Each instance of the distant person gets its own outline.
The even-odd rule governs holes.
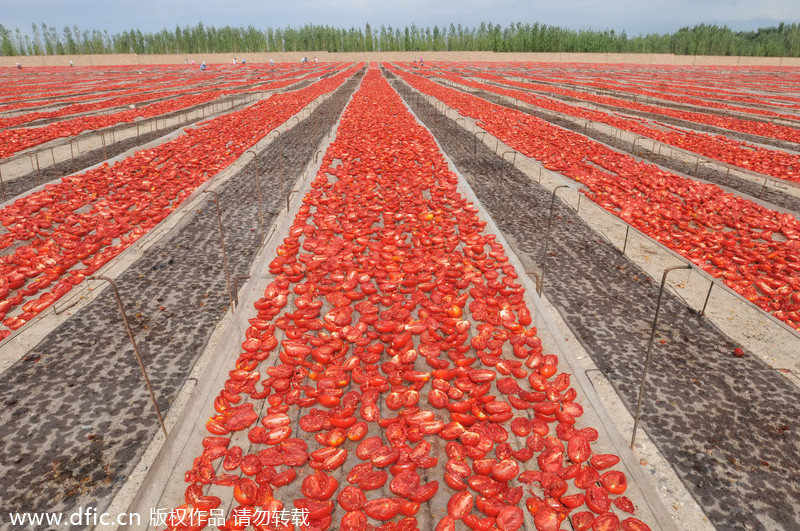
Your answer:
[[[19,69],[21,69],[22,68],[20,63],[18,61],[16,64],[16,68]]]
[[[275,64],[273,59],[270,59],[269,61],[269,65],[272,67],[274,67]]]
[[[202,71],[206,71],[207,68],[205,63],[203,61],[201,64],[200,70]]]
[[[317,58],[315,55],[314,60],[315,64],[318,64],[319,62],[318,56]]]
[[[306,64],[308,62],[307,57],[304,56],[301,61],[302,64]]]
[[[246,61],[243,57],[242,62],[242,64],[246,64]]]
[[[237,60],[234,56],[233,63],[234,64],[238,63],[237,62]]]
[[[420,66],[424,66],[424,61],[422,57],[420,57]]]
[[[70,60],[69,65],[71,67],[73,66],[73,62],[74,61]]]
[[[194,60],[191,60],[190,64],[193,65],[194,65],[195,61],[194,63]]]

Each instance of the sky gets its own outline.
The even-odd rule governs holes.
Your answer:
[[[155,32],[165,28],[202,23],[215,26],[298,27],[307,23],[345,27],[362,27],[367,23],[376,28],[382,24],[402,27],[413,23],[419,26],[462,24],[469,27],[484,21],[505,26],[511,22],[536,22],[578,29],[586,29],[626,31],[629,36],[653,32],[672,32],[680,28],[701,23],[727,24],[735,30],[750,29],[776,24],[780,21],[797,22],[800,17],[799,0],[653,0],[646,1],[618,0],[437,0],[294,0],[277,2],[266,0],[138,0],[134,2],[111,2],[107,0],[0,0],[0,23],[11,30],[18,27],[24,32],[31,32],[31,22],[60,28],[77,24],[82,29],[100,29],[114,33],[134,28]]]

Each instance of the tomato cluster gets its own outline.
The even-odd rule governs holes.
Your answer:
[[[178,90],[152,93],[153,87],[147,86],[140,88],[135,95],[119,96],[97,102],[65,106],[53,111],[24,113],[13,117],[0,119],[0,128],[9,128],[40,119],[50,119],[82,113],[92,112],[97,114],[76,117],[52,123],[39,127],[25,127],[0,130],[0,159],[9,157],[16,153],[58,138],[75,136],[85,131],[92,131],[123,123],[130,123],[137,119],[156,117],[204,104],[226,95],[255,91],[276,90],[304,80],[318,77],[332,67],[324,69],[314,69],[310,71],[292,71],[270,76],[268,80],[236,78],[229,80],[222,76],[208,80],[201,86],[196,86],[196,80],[184,79],[182,85],[189,81],[192,86]],[[162,100],[133,109],[119,110],[102,114],[103,110],[157,99]],[[96,98],[108,92],[92,95]],[[50,102],[37,102],[44,105]]]
[[[656,114],[700,124],[704,124],[740,132],[784,140],[796,143],[800,141],[800,131],[796,128],[773,123],[693,111],[675,109],[667,107],[633,102],[624,99],[590,94],[586,92],[555,88],[550,86],[532,83],[525,86],[530,89],[539,90],[543,89],[551,92],[578,98],[578,99],[604,105]],[[788,115],[782,115],[767,111],[759,112],[751,108],[734,108],[724,104],[718,105],[713,106],[750,113],[757,113],[787,119],[796,120],[796,116]],[[703,106],[709,106],[709,102],[703,102]],[[702,103],[695,99],[692,103]]]
[[[555,126],[527,114],[490,103],[482,99],[438,84],[418,75],[396,70],[397,74],[421,92],[435,97],[466,116],[476,119],[481,127],[521,153],[541,161],[546,168],[559,172],[585,185],[587,197],[655,240],[681,254],[755,304],[795,329],[800,329],[800,222],[790,214],[778,212],[724,191],[714,185],[690,180],[662,170],[656,166],[640,162],[581,135]]]
[[[703,110],[719,109],[749,115],[794,119],[791,114],[782,114],[773,109],[800,109],[800,98],[787,95],[797,88],[790,83],[783,86],[775,86],[780,79],[771,68],[764,71],[736,69],[716,72],[708,68],[694,68],[684,71],[655,66],[639,67],[630,73],[606,64],[605,68],[593,68],[591,73],[584,71],[580,77],[562,69],[558,73],[559,82],[573,85],[585,90],[604,89],[645,96],[682,104],[688,104]],[[551,82],[553,78],[527,72],[513,72],[513,75],[541,83]],[[767,97],[755,97],[749,94],[767,86],[773,89]],[[726,101],[749,104],[749,106],[731,105]]]
[[[0,340],[19,328],[136,241],[173,211],[201,184],[232,163],[256,142],[321,95],[334,90],[357,71],[355,67],[296,91],[277,94],[239,111],[210,120],[167,143],[140,152],[112,166],[106,164],[82,174],[65,177],[59,183],[46,185],[44,189],[20,198],[0,211],[0,223],[9,231],[0,237],[0,249],[14,248],[14,252],[0,257],[0,319],[5,328],[0,331]],[[15,312],[21,305],[22,313]]]
[[[474,206],[458,192],[458,182],[431,135],[418,124],[377,69],[370,69],[347,109],[319,171],[268,271],[274,278],[254,307],[236,365],[214,402],[215,414],[207,421],[203,449],[186,475],[186,502],[171,513],[170,529],[202,529],[208,521],[179,522],[180,514],[199,514],[199,507],[219,507],[221,498],[210,493],[230,488],[237,503],[222,530],[243,529],[259,511],[279,511],[289,504],[308,511],[307,530],[344,529],[417,530],[417,515],[423,504],[439,503],[437,531],[457,528],[520,530],[527,510],[539,531],[555,531],[569,517],[575,530],[645,530],[650,528],[634,516],[625,474],[612,468],[620,458],[591,450],[599,432],[577,424],[583,413],[568,373],[558,372],[559,358],[544,352],[515,271],[494,235],[487,234]],[[264,523],[252,525],[257,530],[292,529]]]
[[[97,100],[98,107],[87,107],[67,105],[50,114],[35,115],[27,120],[78,113],[131,103],[123,101],[121,97],[140,94],[151,94],[153,98],[161,98],[168,94],[168,89],[218,90],[225,87],[236,87],[244,90],[248,87],[259,86],[292,78],[304,79],[308,74],[332,73],[341,69],[342,65],[336,63],[308,69],[285,65],[271,68],[267,71],[261,68],[234,71],[212,67],[200,74],[193,66],[190,72],[183,67],[156,65],[134,67],[117,66],[109,68],[50,68],[38,69],[30,74],[32,80],[35,75],[35,84],[28,83],[28,77],[20,76],[13,80],[6,78],[7,82],[0,90],[0,112],[29,108],[45,107]]]
[[[620,117],[613,114],[571,105],[552,99],[517,90],[512,90],[485,83],[480,83],[452,74],[437,72],[436,75],[464,85],[493,93],[505,95],[546,109],[602,123],[683,149],[697,153],[722,162],[775,177],[800,183],[800,156],[783,151],[729,139],[723,136],[675,129],[665,126],[661,129],[647,125],[638,120]],[[583,99],[587,93],[571,90],[554,88],[549,86],[515,82],[492,74],[481,74],[480,77],[531,90],[544,90]]]

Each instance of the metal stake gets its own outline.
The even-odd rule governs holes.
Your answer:
[[[231,283],[224,241],[223,227],[221,215],[219,196],[217,192],[212,190],[205,190],[204,193],[209,193],[214,194],[215,198],[219,232],[222,256],[229,300],[232,308],[234,304],[233,298],[231,292]]]
[[[711,292],[713,288],[715,283],[712,281],[709,288],[703,307],[700,313],[698,314],[702,317],[703,316],[710,298]]]
[[[133,351],[143,376],[146,386],[148,390],[162,430],[166,438],[167,432],[162,415],[144,365],[126,314],[124,308],[124,306],[115,283],[112,279],[106,276],[90,276],[89,279],[94,279],[107,281],[111,285],[112,291],[123,319],[124,325],[133,347]]]
[[[239,280],[245,280],[250,278],[250,275],[241,275],[234,278],[233,290],[234,300],[234,308],[238,305],[239,301],[238,300],[238,284]]]
[[[540,288],[539,288],[541,281],[541,280],[539,276],[536,272],[532,271],[525,271],[525,275],[533,276],[535,280],[536,290],[537,288],[537,293],[540,293]]]
[[[281,131],[276,129],[277,130],[275,130],[278,135],[279,139],[279,170],[281,174],[282,178],[282,183],[283,181],[283,164],[282,166],[283,158],[283,150],[282,133]]]
[[[630,224],[626,226],[626,232],[623,247],[621,254],[624,255],[626,250],[628,238],[630,228]]]
[[[477,135],[480,134],[487,134],[487,132],[485,131],[476,131],[474,134],[474,151],[473,155],[476,156],[477,152],[477,143],[478,139]]]
[[[36,164],[37,176],[37,180],[40,185],[41,185],[41,175],[40,164],[38,154],[38,150],[35,154]]]
[[[542,272],[540,280],[536,294],[541,295],[545,279],[547,258],[552,221],[554,210],[554,204],[556,197],[557,191],[562,188],[570,188],[566,185],[559,185],[553,190],[547,227],[544,251],[541,268]]]
[[[51,145],[50,149],[53,162],[54,169],[57,175],[59,173],[54,155],[53,147]]]
[[[501,158],[500,179],[500,183],[501,187],[503,187],[504,159],[505,155],[510,153],[513,154],[512,165],[515,164],[516,156],[517,152],[512,150],[513,151],[506,151],[502,153]]]
[[[647,348],[641,379],[634,424],[633,429],[630,447],[634,448],[635,439],[638,426],[640,419],[640,415],[646,378],[648,368],[661,306],[667,277],[670,271],[681,269],[691,269],[690,265],[681,265],[668,268],[664,271],[658,298],[655,315]]]
[[[299,190],[289,190],[287,193],[286,198],[286,202],[287,214],[288,214],[290,206],[290,199],[293,193],[294,194],[295,194],[299,192]]]
[[[255,166],[255,178],[257,191],[258,207],[259,211],[260,233],[261,243],[263,246],[264,240],[264,220],[263,215],[262,196],[260,182],[260,173],[259,169],[258,156],[256,152],[252,150],[249,150],[246,152],[254,154]]]

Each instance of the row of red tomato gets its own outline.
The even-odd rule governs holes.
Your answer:
[[[651,89],[671,95],[684,95],[698,98],[698,104],[702,106],[709,101],[755,104],[768,108],[791,108],[800,101],[798,97],[793,95],[800,88],[796,68],[778,68],[755,66],[751,67],[697,66],[672,67],[665,65],[586,65],[546,68],[544,64],[521,73],[536,75],[540,81],[548,81],[547,76],[565,79],[568,83],[603,89],[607,88],[624,90]],[[750,107],[738,107],[745,113]],[[506,69],[506,71],[521,71],[518,69]]]
[[[0,317],[6,329],[0,330],[0,340],[27,322],[138,239],[178,207],[194,189],[237,159],[256,142],[321,95],[334,90],[356,71],[353,68],[294,92],[276,94],[244,109],[215,118],[171,141],[136,154],[111,166],[105,164],[84,174],[65,177],[57,184],[49,184],[42,190],[17,199],[14,203],[0,210],[0,222],[9,231],[0,237],[0,248],[14,248],[13,252],[0,257]]]
[[[231,86],[242,86],[235,82],[213,90],[197,92],[193,89],[171,92],[173,98],[136,109],[131,109],[112,113],[78,117],[35,128],[19,128],[0,131],[0,159],[9,157],[23,150],[58,138],[75,136],[85,131],[96,130],[122,123],[130,123],[139,118],[152,118],[212,101],[224,95],[248,91],[250,87],[236,90],[230,89],[223,91],[219,89]],[[272,90],[284,87],[303,80],[319,76],[319,71],[305,73],[301,78],[277,80],[273,83],[260,81],[254,90]],[[153,96],[147,95],[140,97],[149,99]]]
[[[558,357],[544,353],[514,269],[494,235],[486,234],[476,208],[457,191],[458,182],[431,135],[412,117],[397,94],[375,69],[370,69],[344,114],[332,145],[268,271],[275,277],[254,306],[236,364],[215,400],[201,452],[186,475],[185,503],[172,511],[167,521],[170,530],[198,530],[206,527],[211,512],[232,494],[236,504],[221,530],[243,529],[258,519],[258,512],[277,513],[289,503],[308,514],[303,530],[413,530],[422,527],[416,516],[422,512],[436,531],[450,531],[462,524],[471,529],[518,530],[528,517],[538,531],[557,531],[567,518],[575,530],[642,531],[650,528],[634,516],[625,474],[612,468],[620,458],[592,451],[599,432],[579,425],[582,410],[568,373],[558,371]],[[294,525],[254,523],[256,531],[293,528]]]
[[[107,67],[86,67],[60,71],[51,75],[43,75],[39,69],[28,71],[10,71],[0,75],[4,82],[0,88],[0,112],[23,108],[48,106],[60,103],[74,103],[106,96],[123,96],[137,92],[186,88],[190,85],[204,86],[234,80],[241,82],[247,82],[267,72],[263,70],[247,70],[234,72],[210,68],[202,73],[194,67],[189,71],[183,68],[148,65],[135,70],[125,69],[119,71],[111,70]],[[285,72],[295,75],[302,71],[297,66],[269,69],[270,74]]]
[[[602,123],[683,149],[697,153],[722,162],[775,177],[800,183],[800,156],[776,149],[770,149],[739,141],[732,140],[720,135],[712,135],[698,132],[677,130],[673,128],[660,129],[647,125],[636,119],[623,118],[613,114],[572,105],[519,90],[512,90],[484,83],[476,82],[453,74],[439,73],[438,75],[457,83],[490,92],[506,95],[542,108]],[[500,81],[505,84],[524,87],[525,83],[516,83],[497,76],[481,75],[480,77]]]
[[[91,116],[83,116],[49,124],[41,127],[9,129],[0,131],[0,160],[11,156],[21,151],[50,141],[58,138],[74,136],[86,131],[96,130],[122,123],[130,123],[139,118],[150,118],[209,102],[223,96],[221,91],[213,91],[197,94],[189,94],[161,102],[151,104],[140,108]]]
[[[791,119],[796,119],[794,115],[778,113],[786,109],[800,109],[800,98],[789,96],[785,94],[764,94],[756,97],[745,92],[729,90],[718,86],[687,86],[682,84],[668,83],[656,73],[649,71],[626,76],[616,72],[612,76],[605,78],[578,76],[562,70],[558,76],[559,82],[595,89],[619,91],[712,109],[721,109],[740,113]],[[552,82],[552,77],[524,71],[522,75],[536,82]],[[735,76],[728,75],[725,83],[726,87],[736,86]],[[733,105],[719,100],[737,103],[754,104],[758,107]],[[705,85],[705,76],[701,74],[699,84]],[[510,75],[520,76],[520,72],[510,72]],[[747,87],[757,90],[764,87]]]
[[[515,82],[524,88],[558,94],[603,105],[609,105],[623,109],[629,109],[668,116],[696,123],[716,126],[746,133],[796,142],[800,141],[800,133],[794,128],[771,123],[717,115],[700,112],[688,111],[633,102],[620,98],[590,94],[586,91],[563,88],[552,85],[553,77],[532,76],[526,73],[515,73],[516,76],[529,79],[533,82]],[[796,120],[796,116],[771,113],[778,117]],[[740,108],[741,112],[754,111],[747,108]]]
[[[142,73],[121,72],[110,72],[105,69],[77,69],[67,72],[54,73],[47,75],[37,70],[7,71],[0,73],[4,82],[0,90],[0,111],[4,111],[62,103],[78,102],[96,98],[98,92],[112,92],[123,95],[129,90],[142,90],[137,84],[142,83],[157,89],[171,84],[182,76],[168,75],[164,72],[144,67]]]
[[[153,92],[152,88],[131,90],[125,95],[116,94],[111,98],[103,98],[103,95],[97,94],[93,97],[102,99],[98,101],[62,106],[57,109],[48,111],[34,111],[7,118],[0,118],[0,128],[10,128],[38,120],[56,118],[78,114],[97,112],[110,109],[116,107],[127,106],[152,100],[161,100],[165,98],[171,98],[192,93],[207,92],[212,89],[220,90],[213,83],[209,89],[205,84],[203,89],[199,89],[197,86],[183,87],[179,90],[163,91]],[[50,102],[41,102],[47,106]]]
[[[800,329],[800,222],[790,214],[775,211],[723,191],[717,186],[689,180],[636,160],[576,133],[556,127],[543,120],[437,84],[418,75],[397,71],[404,79],[421,92],[434,96],[462,114],[478,120],[478,125],[516,150],[543,163],[546,168],[559,172],[583,184],[588,189],[587,196],[604,208],[656,240],[684,256],[766,311],[770,312],[793,328]]]
[[[79,89],[75,89],[58,94],[51,93],[47,96],[37,93],[28,92],[31,88],[27,86],[18,88],[21,94],[7,95],[0,100],[10,102],[0,106],[0,112],[4,112],[23,109],[34,109],[49,106],[80,103],[89,100],[95,100],[112,96],[117,97],[142,92],[141,82],[147,83],[149,91],[165,88],[158,83],[154,83],[152,79],[146,79],[135,82],[132,80],[126,83],[112,84],[91,89],[83,86]],[[7,83],[11,84],[12,80],[4,79]]]
[[[800,143],[800,130],[792,127],[771,123],[705,113],[675,109],[648,104],[634,102],[619,98],[590,94],[584,91],[562,88],[547,84],[532,82],[513,82],[509,80],[507,82],[526,89],[562,95],[593,103],[660,115],[679,119],[699,124],[704,124],[760,136]],[[520,77],[527,78],[527,74],[519,74]],[[788,115],[784,118],[794,118]]]
[[[82,99],[92,99],[97,100],[86,103],[75,103],[63,106],[63,101],[49,99],[45,100],[37,100],[31,107],[50,107],[57,103],[62,103],[57,109],[43,111],[33,110],[18,114],[12,117],[0,118],[0,128],[7,128],[42,119],[48,119],[82,113],[87,113],[100,110],[134,104],[150,100],[161,99],[198,91],[202,89],[211,90],[207,85],[215,85],[219,83],[211,83],[199,86],[198,80],[193,80],[189,85],[186,78],[168,83],[151,83],[144,79],[131,81],[135,86],[123,91],[117,91],[112,88],[102,87],[97,89],[90,94],[83,95]],[[83,87],[82,92],[87,90]]]

